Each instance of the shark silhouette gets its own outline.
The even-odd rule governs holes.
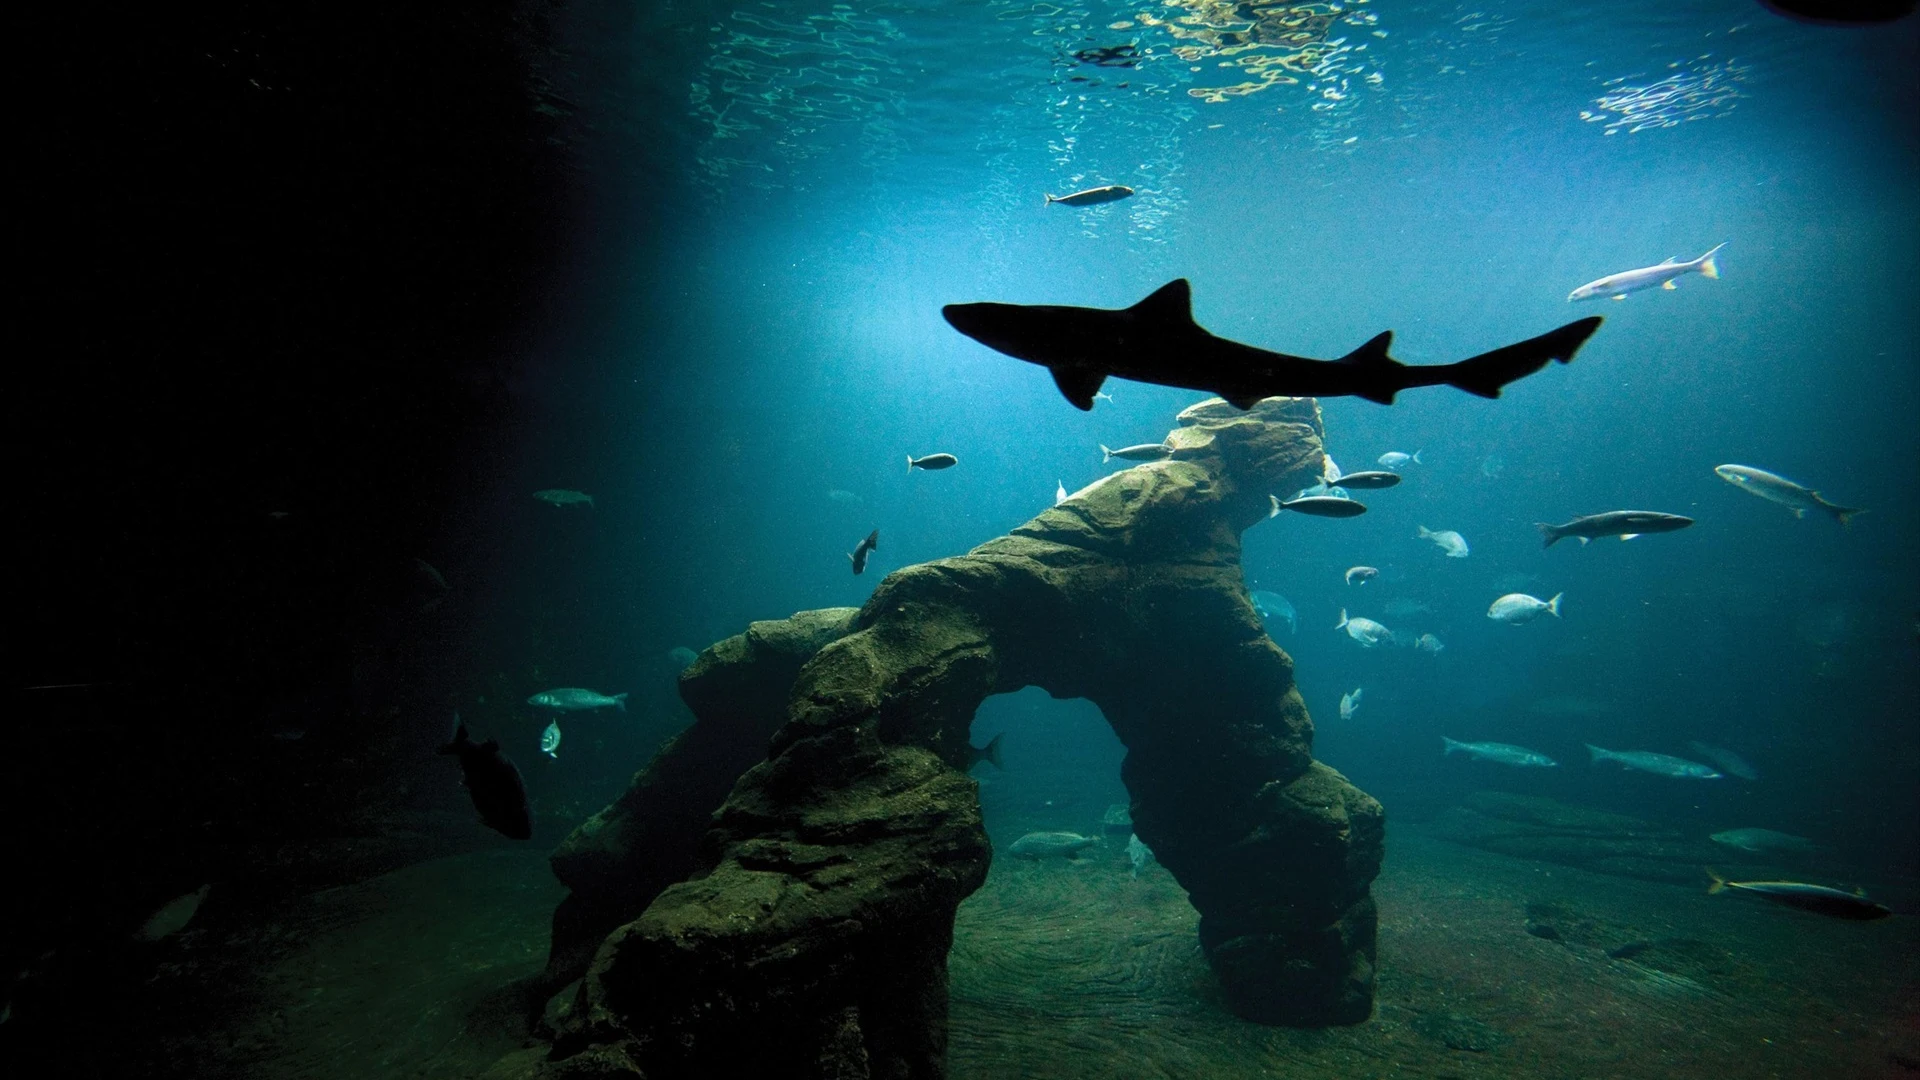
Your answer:
[[[1541,370],[1551,359],[1566,363],[1602,323],[1599,317],[1583,318],[1543,335],[1447,365],[1406,366],[1387,355],[1393,332],[1383,332],[1340,360],[1325,361],[1264,350],[1213,335],[1193,321],[1189,281],[1176,278],[1134,306],[1122,309],[993,303],[951,304],[941,309],[946,320],[960,332],[1004,354],[1048,368],[1064,396],[1079,409],[1091,410],[1095,393],[1109,376],[1215,393],[1241,410],[1271,396],[1326,397],[1351,395],[1390,405],[1398,392],[1416,386],[1449,385],[1486,398],[1498,398],[1505,385]]]

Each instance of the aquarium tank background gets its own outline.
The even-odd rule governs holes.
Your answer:
[[[28,19],[15,253],[15,589],[5,775],[7,909],[0,945],[0,1058],[10,1076],[292,1077],[879,1076],[1026,1077],[1901,1077],[1920,1071],[1920,573],[1920,314],[1920,22],[1898,6],[1619,3],[767,2],[47,12]],[[1338,383],[1369,362],[1295,368],[1247,401],[1205,403],[1269,353],[1336,363],[1390,329],[1394,361],[1454,364],[1598,315],[1591,337],[1488,396],[1415,384],[1384,405]],[[1020,342],[976,340],[948,304],[1126,310],[1180,279],[1205,337],[1152,337],[1149,317],[1031,311]],[[1085,410],[1031,353],[1041,340],[1106,377]]]

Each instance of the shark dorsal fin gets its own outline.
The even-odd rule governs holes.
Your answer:
[[[1169,282],[1129,309],[1134,315],[1153,320],[1192,324],[1190,283],[1184,277]]]

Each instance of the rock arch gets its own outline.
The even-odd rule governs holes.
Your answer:
[[[1371,1013],[1375,920],[1369,885],[1379,868],[1384,817],[1378,803],[1311,757],[1312,725],[1294,685],[1291,660],[1267,637],[1247,598],[1239,566],[1240,532],[1268,516],[1268,493],[1305,487],[1322,470],[1321,421],[1313,400],[1268,399],[1246,414],[1213,400],[1184,411],[1169,438],[1174,457],[1113,474],[968,555],[908,567],[887,576],[863,608],[810,612],[752,628],[707,650],[683,676],[682,692],[699,721],[662,753],[622,799],[577,831],[554,856],[555,871],[574,891],[556,918],[552,971],[559,982],[595,950],[545,1070],[603,1074],[936,1077],[945,1075],[947,957],[956,906],[983,882],[991,854],[966,766],[969,723],[984,698],[1031,685],[1098,704],[1128,751],[1122,770],[1137,832],[1187,891],[1201,915],[1200,939],[1236,1013],[1260,1022],[1311,1026],[1362,1021]]]

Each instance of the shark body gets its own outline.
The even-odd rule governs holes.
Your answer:
[[[1048,368],[1063,395],[1078,408],[1090,411],[1096,393],[1109,376],[1214,393],[1242,410],[1273,396],[1312,397],[1354,396],[1389,405],[1400,390],[1446,384],[1486,398],[1498,398],[1504,385],[1541,370],[1551,359],[1566,363],[1602,323],[1598,316],[1581,319],[1543,335],[1448,365],[1407,366],[1389,357],[1392,331],[1381,333],[1342,359],[1327,361],[1269,351],[1213,335],[1193,321],[1189,281],[1177,278],[1131,307],[1121,309],[994,303],[951,304],[942,308],[943,317],[960,332],[1004,354]]]

